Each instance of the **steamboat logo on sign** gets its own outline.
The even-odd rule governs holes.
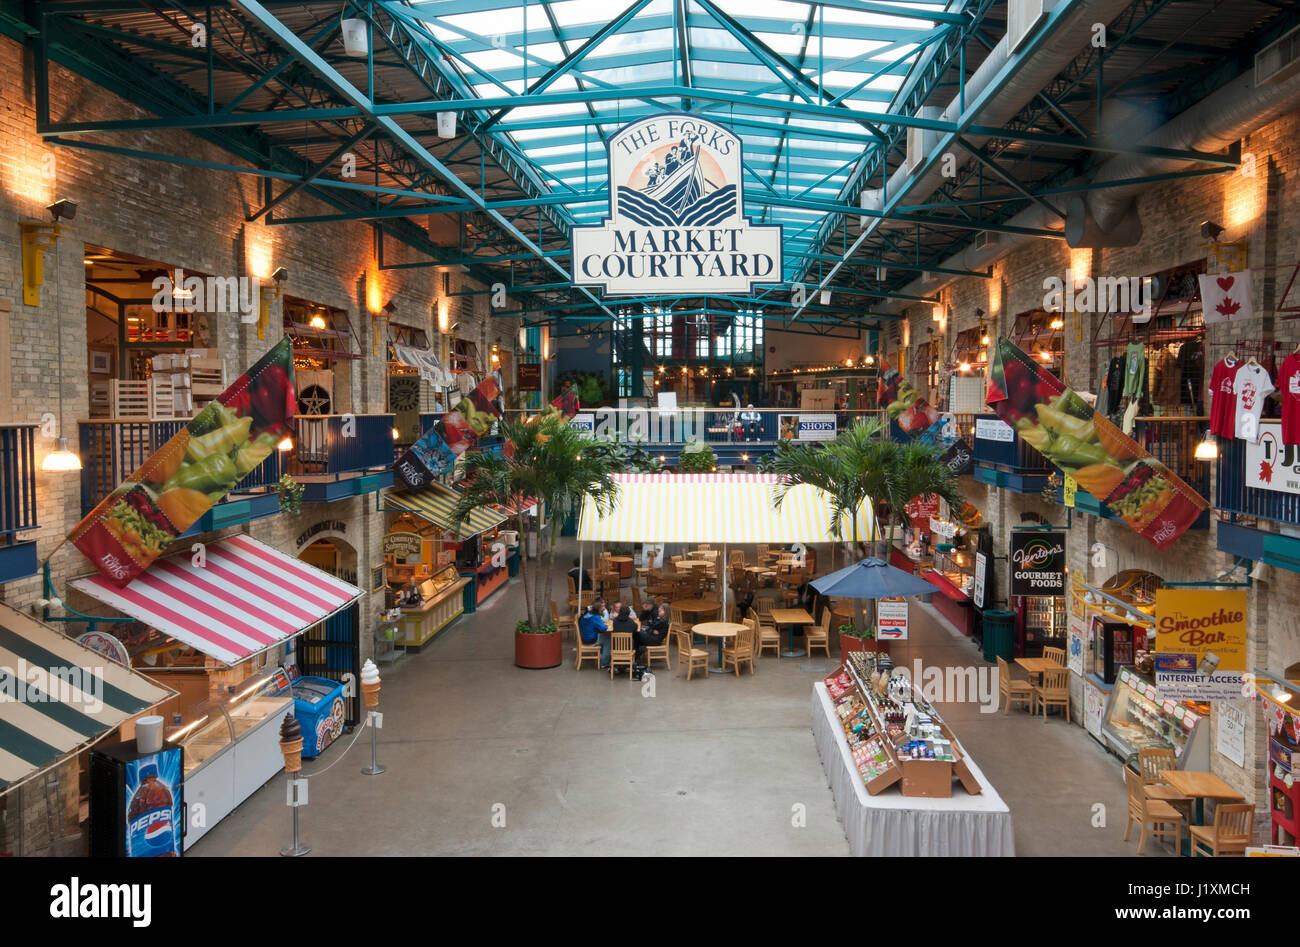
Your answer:
[[[755,286],[782,283],[782,228],[778,225],[752,225],[744,215],[740,139],[722,126],[685,113],[670,113],[630,123],[609,140],[610,215],[602,225],[572,228],[573,285],[600,287],[609,296],[679,292],[748,292]]]

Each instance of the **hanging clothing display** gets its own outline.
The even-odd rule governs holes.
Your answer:
[[[1094,410],[1099,414],[1105,415],[1108,411],[1109,400],[1108,379],[1108,368],[1109,360],[1107,356],[1103,354],[1100,360],[1098,375],[1097,399],[1094,405]]]
[[[1178,361],[1180,377],[1180,403],[1192,406],[1195,413],[1195,407],[1201,400],[1197,395],[1202,389],[1204,373],[1204,347],[1199,339],[1182,343],[1178,355]]]
[[[1283,362],[1278,381],[1278,392],[1281,403],[1281,427],[1282,437],[1284,445],[1300,444],[1300,349],[1287,357]]]
[[[1275,389],[1268,372],[1253,359],[1241,366],[1236,375],[1233,385],[1236,403],[1235,437],[1257,443],[1259,435],[1258,423],[1262,414],[1265,397]]]
[[[1145,346],[1139,342],[1133,342],[1126,346],[1123,395],[1134,399],[1143,391],[1147,367],[1146,363]]]
[[[1157,348],[1150,357],[1150,369],[1151,383],[1150,398],[1153,403],[1171,410],[1181,403],[1181,365],[1179,359],[1179,344],[1170,344]]]
[[[1107,395],[1107,408],[1105,413],[1109,415],[1116,415],[1120,408],[1120,403],[1123,397],[1123,390],[1126,359],[1123,355],[1111,358],[1106,377],[1105,388]]]
[[[1235,377],[1243,363],[1229,355],[1215,365],[1208,390],[1210,394],[1210,431],[1217,436],[1235,437],[1236,399],[1234,391]]]
[[[1133,432],[1135,421],[1139,408],[1139,399],[1133,397],[1124,412],[1121,430],[1127,436],[1131,436]]]

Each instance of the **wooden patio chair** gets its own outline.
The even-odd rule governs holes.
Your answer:
[[[829,644],[831,615],[830,609],[824,609],[820,626],[809,626],[805,628],[805,647],[808,655],[811,656],[813,648],[821,647],[829,659],[830,655]]]
[[[616,632],[611,635],[610,663],[609,668],[611,679],[615,676],[615,669],[620,666],[627,666],[630,675],[635,659],[635,650],[632,633],[626,632]]]
[[[1009,665],[1000,655],[997,659],[998,668],[1000,700],[1005,702],[1003,709],[1004,716],[1008,713],[1012,703],[1019,702],[1024,703],[1032,712],[1033,702],[1033,686],[1026,680],[1014,678]]]
[[[556,604],[553,599],[550,603],[551,617],[552,621],[560,631],[562,635],[562,640],[571,637],[577,638],[577,628],[575,616],[571,614],[560,616]]]
[[[1044,720],[1046,719],[1048,706],[1062,707],[1067,721],[1070,715],[1069,680],[1069,669],[1062,667],[1044,672],[1041,683],[1033,687],[1033,706],[1042,710]]]
[[[737,634],[732,644],[728,646],[724,645],[722,653],[722,666],[724,670],[729,666],[734,667],[737,676],[739,677],[741,664],[748,663],[751,674],[754,673],[755,663],[753,648],[753,632],[751,626],[747,625],[742,631]]]
[[[1245,855],[1245,849],[1252,840],[1254,809],[1250,804],[1231,804],[1221,803],[1216,808],[1213,826],[1190,826],[1192,856],[1205,852],[1214,857],[1225,855]]]
[[[695,648],[692,643],[689,630],[678,630],[677,635],[677,675],[681,674],[684,661],[686,666],[686,680],[690,679],[694,669],[699,668],[704,672],[704,677],[708,678],[708,655],[707,651]]]
[[[1172,833],[1175,851],[1180,851],[1182,815],[1167,802],[1147,799],[1144,793],[1142,781],[1137,775],[1125,770],[1127,788],[1128,808],[1124,840],[1128,841],[1134,824],[1139,825],[1140,831],[1138,852],[1142,855],[1148,835],[1167,839]]]

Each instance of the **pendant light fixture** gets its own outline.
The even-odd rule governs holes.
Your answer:
[[[56,443],[56,449],[42,460],[41,469],[46,472],[57,472],[78,471],[82,469],[82,464],[78,455],[69,448],[68,438],[62,433],[63,411],[63,362],[61,300],[61,259],[60,244],[57,233],[54,243],[56,255],[55,288],[55,303],[58,369],[58,411],[57,422],[59,434]],[[58,201],[49,208],[57,226],[60,217],[70,218],[75,215],[75,205],[68,201]],[[71,214],[60,206],[71,204]]]
[[[1217,459],[1219,455],[1216,441],[1212,432],[1207,431],[1203,440],[1198,443],[1195,449],[1194,456],[1197,461],[1211,461]]]

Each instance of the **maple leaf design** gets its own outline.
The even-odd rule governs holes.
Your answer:
[[[1236,314],[1240,309],[1240,304],[1230,298],[1226,297],[1215,306],[1216,311],[1222,315],[1229,317]]]
[[[1271,483],[1273,470],[1273,465],[1265,460],[1260,462],[1259,476],[1260,480],[1265,483]]]

